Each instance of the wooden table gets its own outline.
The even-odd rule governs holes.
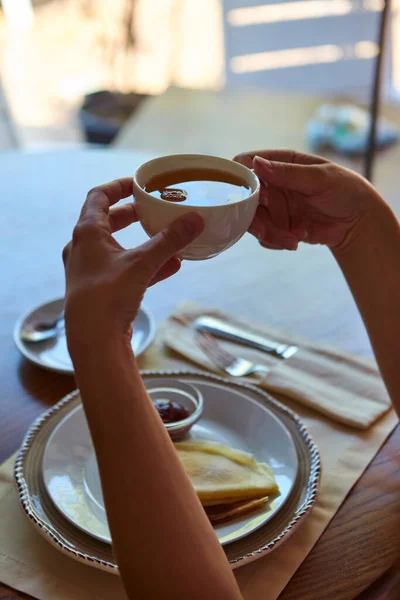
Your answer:
[[[134,152],[92,150],[36,154],[11,153],[0,156],[0,169],[2,185],[1,225],[0,348],[0,462],[16,451],[28,426],[35,417],[75,387],[73,377],[42,370],[23,359],[13,345],[12,332],[17,317],[32,306],[63,295],[65,285],[60,251],[69,238],[87,190],[95,184],[120,176],[130,175],[136,165],[146,158],[146,154]],[[249,319],[263,321],[318,341],[327,341],[350,351],[368,354],[372,353],[364,328],[342,276],[329,252],[323,248],[304,245],[299,252],[268,252],[262,249],[251,236],[245,236],[235,247],[211,261],[186,263],[176,277],[148,291],[145,301],[159,322],[166,318],[177,303],[186,298],[218,307]],[[281,596],[281,600],[334,598],[338,600],[351,600],[388,568],[395,559],[399,544],[398,514],[400,503],[400,478],[398,457],[400,452],[400,428],[397,427],[353,490],[322,537]],[[119,234],[118,238],[124,245],[135,245],[146,238],[140,227],[136,225]],[[0,598],[15,599],[24,595],[0,585]]]
[[[114,147],[121,149],[133,149],[165,154],[190,152],[210,154],[231,158],[237,153],[260,148],[290,148],[299,151],[311,152],[306,143],[306,125],[320,105],[326,102],[332,102],[332,98],[308,94],[273,93],[259,89],[236,88],[217,91],[170,88],[162,95],[153,97],[142,104],[126,124],[114,142]],[[374,184],[400,217],[400,196],[398,192],[398,167],[400,163],[400,143],[379,153],[376,162]],[[363,168],[362,158],[351,159],[324,149],[320,152],[329,159],[361,172]],[[385,117],[400,126],[400,107],[395,105],[384,105],[382,111]]]

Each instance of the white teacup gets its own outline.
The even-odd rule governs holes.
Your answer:
[[[192,260],[202,260],[211,258],[216,256],[236,243],[248,229],[254,217],[259,201],[260,184],[256,175],[249,169],[238,163],[225,159],[212,156],[193,154],[177,154],[154,159],[142,164],[135,172],[133,178],[134,195],[136,202],[137,215],[146,233],[151,237],[166,227],[169,223],[185,213],[196,212],[201,214],[205,222],[205,228],[198,238],[186,247],[182,253],[181,258]],[[143,189],[151,179],[161,174],[182,169],[197,169],[199,168],[218,170],[241,178],[251,189],[250,195],[242,200],[211,206],[197,206],[181,203],[171,202],[155,197]]]

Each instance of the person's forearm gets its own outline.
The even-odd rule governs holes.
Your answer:
[[[130,598],[150,599],[201,598],[235,600],[241,597],[230,567],[212,528],[182,467],[169,436],[147,394],[128,341],[117,338],[98,342],[90,350],[90,354],[77,343],[70,343],[76,376],[96,452],[113,543],[123,581]]]
[[[383,378],[396,410],[400,415],[400,372],[399,368],[400,340],[400,227],[396,218],[388,206],[378,196],[372,198],[370,211],[363,218],[354,231],[351,240],[340,249],[332,251],[343,272],[364,321]]]

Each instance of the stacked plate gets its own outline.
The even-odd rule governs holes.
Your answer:
[[[256,512],[215,527],[215,531],[233,567],[249,562],[271,551],[284,542],[308,515],[316,498],[320,472],[319,453],[302,422],[293,412],[257,388],[203,373],[162,371],[142,373],[146,383],[165,376],[190,383],[199,389],[204,399],[203,416],[192,429],[190,434],[192,438],[216,441],[253,454],[258,461],[269,463],[280,489],[280,495]],[[27,434],[16,462],[15,474],[23,509],[42,534],[61,551],[82,562],[109,572],[118,573],[118,567],[113,555],[95,455],[77,390],[64,398],[35,422]]]

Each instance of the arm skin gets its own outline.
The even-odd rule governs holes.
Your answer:
[[[396,411],[400,416],[400,372],[399,368],[400,328],[400,228],[399,223],[391,210],[379,196],[374,194],[371,198],[370,208],[353,231],[351,238],[340,247],[332,251],[345,277],[363,319],[384,381]]]
[[[123,582],[129,598],[144,600],[186,600],[240,600],[242,597],[222,548],[182,467],[169,436],[147,394],[127,338],[110,333],[84,349],[81,342],[70,341],[77,381],[82,397],[98,461],[107,512],[113,543]]]
[[[308,155],[289,150],[260,150],[240,154],[233,159],[253,169],[261,180],[260,203],[250,230],[264,247],[276,249],[296,249],[300,242],[326,245],[331,249],[346,279],[363,319],[384,381],[396,410],[400,415],[400,371],[398,366],[400,334],[400,226],[394,214],[370,183],[354,172],[316,156]]]
[[[205,224],[200,215],[192,213],[181,216],[139,247],[127,251],[111,235],[138,220],[133,202],[115,206],[120,200],[132,194],[132,178],[123,178],[92,189],[88,194],[72,237],[63,252],[67,288],[65,306],[67,341],[96,454],[114,550],[128,597],[133,600],[241,600],[241,595],[226,556],[187,476],[166,430],[145,389],[131,347],[131,326],[147,288],[173,274],[180,268],[179,253],[200,234]]]

